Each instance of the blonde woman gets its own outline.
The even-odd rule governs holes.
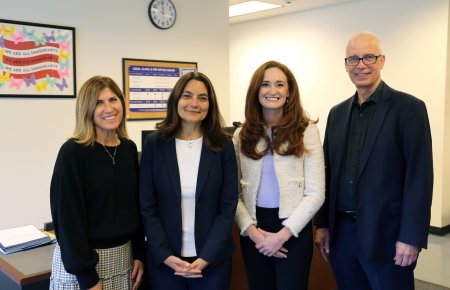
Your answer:
[[[138,206],[138,157],[135,143],[129,139],[126,131],[124,114],[125,106],[123,95],[116,83],[108,77],[95,76],[91,78],[81,87],[76,104],[76,128],[71,138],[63,144],[58,154],[52,178],[50,194],[51,210],[57,241],[53,259],[50,289],[74,290],[79,289],[138,289],[143,273],[144,237],[140,224]]]

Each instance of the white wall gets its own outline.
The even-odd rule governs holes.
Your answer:
[[[254,70],[265,61],[272,59],[283,62],[293,70],[299,83],[303,105],[312,118],[319,118],[319,127],[323,135],[329,108],[352,95],[355,90],[344,68],[344,50],[349,35],[354,32],[364,30],[372,31],[381,38],[386,60],[382,76],[390,86],[410,93],[424,100],[428,109],[432,131],[435,174],[435,184],[431,225],[441,227],[450,224],[449,206],[444,204],[443,196],[449,201],[450,191],[443,192],[443,163],[450,163],[448,154],[444,160],[444,121],[445,113],[446,89],[446,72],[449,19],[449,0],[395,0],[363,0],[250,22],[234,24],[230,26],[230,107],[234,109],[230,113],[231,120],[244,120],[244,104],[247,85]]]
[[[33,0],[10,1],[0,0],[0,18],[4,19],[76,27],[76,40],[77,82],[78,89],[84,81],[96,74],[111,76],[122,88],[122,58],[134,58],[160,60],[193,61],[198,62],[199,69],[210,77],[218,93],[221,110],[227,121],[229,112],[228,96],[229,92],[229,49],[228,0],[205,1],[201,0],[172,0],[177,7],[178,17],[175,26],[166,31],[158,30],[151,25],[147,15],[149,0],[120,1],[116,0],[79,0],[75,1]],[[73,131],[75,118],[75,99],[26,99],[0,98],[0,229],[27,224],[33,224],[39,227],[43,227],[43,222],[51,220],[49,205],[49,186],[54,163],[59,147]],[[140,132],[144,129],[152,129],[156,121],[130,121],[128,127],[131,137],[137,144],[140,151]]]

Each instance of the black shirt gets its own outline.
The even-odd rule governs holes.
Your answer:
[[[381,82],[374,92],[364,103],[360,104],[358,102],[358,94],[356,93],[353,98],[347,143],[343,158],[345,162],[341,171],[338,201],[338,211],[356,211],[357,206],[356,183],[355,181],[357,177],[359,166],[361,153],[363,149],[368,130],[373,116],[376,110],[377,104],[381,97],[381,92],[384,82]]]

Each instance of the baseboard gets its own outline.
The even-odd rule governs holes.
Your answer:
[[[438,227],[430,226],[429,231],[431,234],[440,235],[438,236],[443,236],[450,233],[450,225],[449,225],[442,227]]]

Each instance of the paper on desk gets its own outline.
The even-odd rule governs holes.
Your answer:
[[[14,253],[19,251],[23,251],[43,245],[53,242],[54,240],[47,235],[40,231],[39,229],[32,225],[31,225],[3,230],[0,230],[0,252],[4,254],[9,254]]]
[[[24,226],[8,229],[0,230],[0,246],[5,249],[13,246],[25,244],[31,241],[39,240],[48,237],[33,225]]]

